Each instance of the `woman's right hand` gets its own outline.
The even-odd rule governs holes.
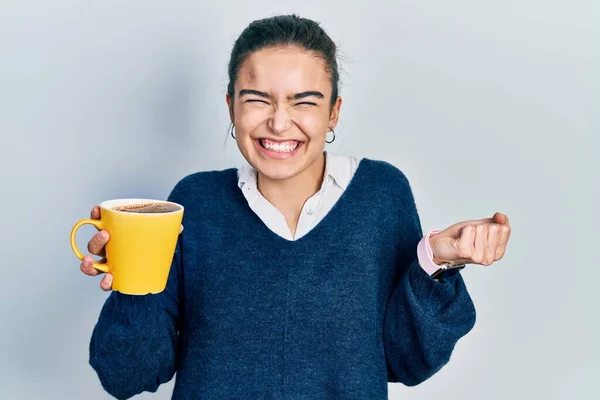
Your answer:
[[[109,239],[109,233],[105,230],[101,230],[97,233],[96,233],[88,243],[87,248],[91,255],[86,255],[81,263],[80,268],[83,273],[90,276],[95,276],[104,272],[96,270],[93,266],[94,259],[93,259],[92,255],[97,255],[103,257],[101,263],[106,263],[105,252],[105,246]],[[100,282],[101,290],[108,291],[112,290],[113,275],[107,272]],[[90,219],[100,219],[101,215],[101,211],[99,206],[94,206],[90,214]],[[180,228],[180,234],[183,230],[183,224]]]

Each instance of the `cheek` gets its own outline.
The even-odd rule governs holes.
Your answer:
[[[269,111],[265,106],[264,108],[243,106],[244,105],[239,105],[234,108],[235,116],[236,131],[239,131],[240,135],[247,134],[255,129],[263,123],[269,118]]]
[[[321,115],[321,113],[306,113],[297,116],[294,120],[297,126],[311,139],[318,139],[326,136],[328,125],[328,120],[326,116]]]

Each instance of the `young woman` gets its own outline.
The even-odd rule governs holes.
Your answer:
[[[291,15],[253,21],[235,42],[229,65],[229,84],[226,98],[231,120],[231,133],[248,164],[246,168],[194,173],[180,180],[168,198],[184,205],[186,212],[166,290],[157,295],[133,296],[112,292],[103,307],[90,343],[90,362],[105,389],[117,398],[127,398],[144,391],[154,391],[177,373],[173,399],[387,399],[387,382],[417,385],[437,372],[449,359],[457,341],[471,330],[475,322],[475,310],[457,266],[467,263],[489,265],[503,256],[511,229],[506,216],[498,212],[491,218],[461,222],[424,236],[408,180],[401,171],[387,162],[330,154],[323,149],[333,138],[342,102],[339,92],[335,44],[316,22]],[[109,236],[102,230],[87,245],[91,253],[101,255]],[[87,255],[80,269],[89,276],[98,274],[91,266],[92,257]],[[100,287],[110,291],[112,277],[106,274]],[[98,207],[93,207],[92,218],[100,218]]]

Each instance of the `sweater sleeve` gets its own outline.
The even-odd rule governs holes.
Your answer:
[[[432,278],[419,265],[417,254],[417,246],[423,235],[413,196],[408,181],[404,178],[402,183],[401,242],[398,252],[398,278],[387,305],[384,318],[384,345],[387,363],[389,382],[400,382],[408,386],[414,386],[428,379],[442,368],[449,360],[456,343],[473,328],[475,321],[475,309],[459,270],[452,271],[439,281]]]
[[[181,234],[177,244],[166,287],[162,293],[143,295],[128,295],[113,291],[106,300],[92,334],[90,345],[90,364],[97,374],[104,389],[117,399],[127,399],[144,391],[155,392],[161,384],[171,380],[177,368],[180,300]]]
[[[175,373],[177,362],[178,328],[179,309],[177,290],[178,283],[176,262],[174,261],[169,275],[167,287],[162,293],[139,296],[124,294],[114,291],[108,297],[102,309],[97,323],[93,331],[90,344],[90,364],[97,373],[104,390],[119,399],[127,399],[144,391],[155,392],[161,384],[170,380]]]

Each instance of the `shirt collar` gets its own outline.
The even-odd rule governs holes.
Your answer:
[[[325,152],[326,158],[325,177],[331,177],[334,181],[342,190],[346,189],[351,179],[352,179],[351,164],[347,156],[340,155],[328,152]]]
[[[238,169],[238,186],[241,190],[245,187],[252,187],[257,188],[257,177],[256,170],[250,165],[247,163]]]
[[[352,178],[350,164],[347,157],[325,151],[326,160],[325,171],[325,176],[330,178],[344,191]],[[238,187],[242,190],[244,187],[257,188],[257,174],[255,169],[249,164],[247,163],[238,169]]]

